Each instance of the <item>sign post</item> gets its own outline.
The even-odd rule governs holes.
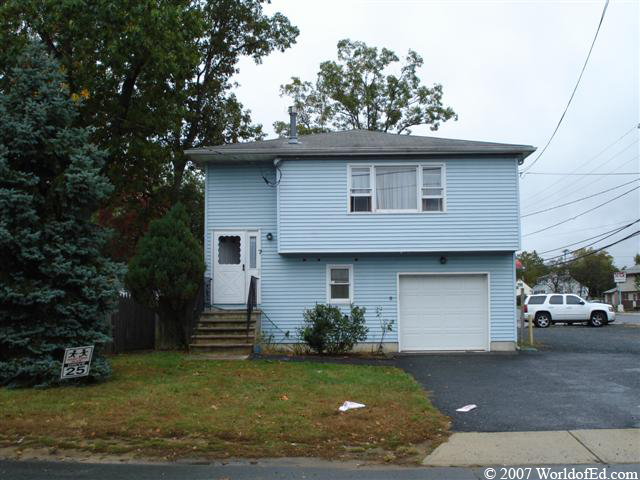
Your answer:
[[[616,283],[618,304],[617,311],[622,312],[624,308],[622,302],[621,284],[626,282],[626,272],[622,271],[614,272],[614,282]]]
[[[65,350],[60,379],[74,378],[88,376],[90,368],[94,346],[85,346],[81,347],[66,348]]]

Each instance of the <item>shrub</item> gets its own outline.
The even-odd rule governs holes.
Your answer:
[[[365,316],[366,308],[351,305],[350,315],[344,315],[338,307],[321,304],[316,304],[315,308],[305,310],[304,315],[305,326],[299,330],[299,335],[310,348],[320,354],[337,354],[350,351],[356,344],[367,338],[368,330],[365,324]]]
[[[187,316],[201,284],[205,268],[202,247],[191,233],[188,214],[183,204],[177,204],[163,217],[151,222],[148,232],[140,240],[137,246],[136,255],[131,259],[125,281],[135,300],[158,313],[160,324],[160,337],[158,341],[160,348],[180,348],[188,343],[188,331],[186,327]]]

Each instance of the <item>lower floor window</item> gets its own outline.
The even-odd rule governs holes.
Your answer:
[[[327,265],[327,303],[351,303],[353,286],[353,270],[352,265]]]

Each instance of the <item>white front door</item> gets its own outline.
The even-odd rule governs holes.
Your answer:
[[[246,302],[246,266],[245,262],[246,252],[245,240],[246,236],[246,231],[221,231],[214,232],[213,245],[213,303],[218,304],[241,304]]]
[[[246,304],[249,290],[251,276],[260,279],[261,265],[261,249],[260,234],[258,230],[222,230],[213,232],[213,304]],[[258,304],[260,301],[260,281],[258,280],[257,286]]]

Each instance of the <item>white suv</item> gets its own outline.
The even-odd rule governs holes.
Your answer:
[[[616,314],[613,306],[601,303],[590,303],[575,295],[569,294],[541,294],[528,296],[525,300],[523,311],[527,321],[533,321],[537,327],[545,328],[554,323],[563,323],[586,322],[595,327],[599,327],[615,321]]]

